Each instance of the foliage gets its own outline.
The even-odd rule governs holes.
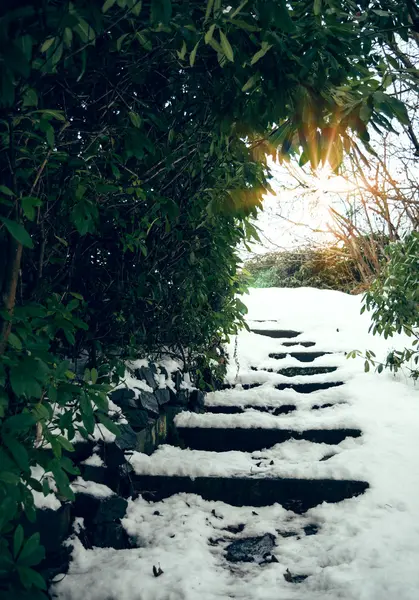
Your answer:
[[[396,373],[402,366],[407,367],[414,379],[419,379],[419,370],[417,366],[419,361],[419,352],[418,348],[419,334],[419,232],[412,232],[404,241],[391,244],[388,249],[388,261],[380,275],[373,284],[364,297],[364,305],[362,311],[371,311],[372,324],[371,329],[372,333],[382,335],[386,339],[396,334],[404,333],[413,339],[411,348],[406,348],[400,351],[394,350],[387,356],[385,366]],[[375,365],[374,355],[367,357],[367,362]],[[382,371],[383,365],[378,364],[378,371]]]
[[[370,51],[372,41],[381,35],[374,10],[361,20],[353,3],[271,0],[228,1],[114,0],[3,0],[0,10],[0,248],[0,288],[4,305],[0,325],[0,365],[3,381],[0,448],[2,455],[0,546],[2,553],[0,592],[9,597],[42,595],[46,584],[33,568],[43,558],[37,536],[26,540],[19,524],[22,509],[33,518],[32,489],[48,492],[48,478],[61,496],[71,496],[68,481],[73,466],[61,452],[70,450],[74,434],[90,435],[97,419],[114,431],[114,425],[107,418],[106,385],[121,372],[121,361],[139,351],[155,352],[168,348],[192,357],[241,327],[245,308],[236,295],[245,289],[237,275],[236,245],[254,233],[248,219],[256,214],[268,185],[267,155],[286,159],[295,154],[314,165],[327,160],[336,168],[354,133],[368,146],[367,122],[386,129],[392,116],[404,120],[404,106],[385,91],[380,55]],[[390,8],[393,31],[407,27],[408,11],[394,2]],[[30,472],[36,464],[52,475],[39,484]]]
[[[253,258],[245,264],[245,268],[252,277],[251,285],[255,287],[314,287],[322,289],[334,289],[350,293],[358,291],[360,283],[360,275],[352,258],[341,248],[330,246],[316,248],[302,248],[294,250],[275,252]]]

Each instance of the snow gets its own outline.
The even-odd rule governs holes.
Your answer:
[[[85,480],[78,476],[72,483],[70,487],[74,493],[82,493],[98,498],[104,499],[114,495],[114,492],[110,488],[103,484]]]
[[[218,477],[246,477],[353,478],[368,481],[371,487],[362,495],[336,504],[323,503],[300,516],[277,505],[259,508],[230,506],[221,502],[208,502],[193,494],[179,494],[155,504],[140,498],[130,501],[123,525],[139,546],[133,550],[85,549],[75,537],[70,573],[54,588],[54,598],[66,600],[185,600],[347,600],[417,600],[419,587],[419,407],[417,387],[403,374],[364,372],[362,359],[346,360],[343,351],[372,349],[379,357],[384,357],[389,349],[411,343],[404,335],[387,340],[369,335],[369,314],[360,315],[361,297],[330,291],[302,288],[253,290],[245,300],[249,308],[249,324],[256,329],[292,329],[303,332],[296,340],[317,342],[313,348],[284,347],[281,340],[243,331],[238,338],[239,383],[263,380],[263,386],[251,390],[233,389],[207,395],[207,405],[238,405],[245,408],[244,414],[197,414],[185,412],[177,416],[177,424],[186,427],[261,427],[303,430],[307,428],[360,428],[363,436],[346,439],[336,446],[293,439],[262,451],[248,453],[236,451],[217,453],[161,446],[151,457],[134,452],[130,460],[137,473]],[[275,556],[279,562],[261,566],[251,563],[226,563],[225,548],[233,540],[268,533],[276,536]],[[251,368],[338,366],[336,373],[292,379],[273,373],[256,374]],[[274,383],[284,381],[344,381],[346,385],[309,394],[275,390]],[[336,351],[341,354],[321,356],[312,363],[300,363],[289,356],[279,361],[269,358],[269,353],[300,351]],[[245,407],[252,405],[272,407],[295,403],[297,411],[277,417]],[[310,575],[302,584],[294,585],[282,577],[288,568],[292,574]],[[231,358],[227,380],[235,382],[234,337],[228,349]],[[303,526],[316,523],[320,531],[315,535],[304,535]],[[225,530],[225,526],[245,524],[244,532],[234,534]],[[332,402],[331,408],[313,411],[312,405]],[[156,579],[151,569],[160,564],[163,574]],[[282,537],[279,532],[295,532],[294,537]],[[268,325],[257,320],[272,319]]]
[[[104,462],[98,454],[94,453],[93,454],[81,463],[82,464],[88,466],[101,467],[106,466]]]

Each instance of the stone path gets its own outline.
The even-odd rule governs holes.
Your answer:
[[[368,487],[369,482],[320,476],[322,470],[303,476],[285,476],[278,474],[288,469],[282,460],[278,473],[274,473],[276,456],[269,451],[275,446],[277,453],[288,440],[306,440],[309,445],[330,444],[330,452],[323,452],[319,462],[320,466],[334,454],[334,447],[347,438],[356,438],[362,435],[361,429],[335,427],[329,417],[324,426],[291,428],[286,425],[290,415],[301,416],[301,423],[316,411],[327,411],[340,401],[332,395],[329,402],[320,402],[315,392],[343,386],[337,366],[332,364],[333,353],[317,352],[315,340],[306,340],[301,332],[270,329],[261,321],[253,332],[275,341],[276,352],[268,355],[278,365],[268,369],[253,367],[244,380],[239,378],[235,385],[224,385],[225,389],[207,400],[205,415],[182,414],[177,417],[177,427],[183,446],[171,455],[171,465],[163,465],[160,458],[150,457],[145,467],[136,470],[133,481],[135,488],[147,500],[158,501],[182,492],[197,494],[205,500],[220,501],[235,507],[267,507],[277,503],[299,516],[323,502],[334,503],[362,494]],[[254,537],[246,536],[246,522],[226,528],[230,535],[208,540],[209,544],[224,546],[226,567],[232,562],[250,562],[262,564],[277,561],[275,554],[276,538],[270,533]],[[275,390],[298,392],[299,402],[292,403],[278,395],[261,403],[254,390],[262,385],[267,372],[281,374],[281,381],[274,385]],[[229,475],[228,461],[232,451],[245,454],[246,460],[253,460],[256,468],[242,476],[236,473]],[[306,578],[305,573],[297,574],[287,571],[283,574],[286,581],[297,584]],[[204,460],[208,466],[207,473],[197,474],[194,461]],[[307,524],[302,535],[315,535],[320,527],[316,524]],[[281,367],[290,356],[302,364],[297,367]],[[252,426],[252,417],[259,414],[265,424]],[[287,537],[297,532],[277,529],[279,536]],[[235,401],[231,391],[242,390],[240,402]],[[328,364],[316,366],[326,356]],[[253,518],[257,520],[257,513],[253,510]],[[290,470],[298,470],[294,464]],[[196,451],[191,457],[190,450]]]

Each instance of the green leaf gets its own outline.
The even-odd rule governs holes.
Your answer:
[[[192,68],[195,62],[197,51],[199,44],[199,40],[194,47],[190,55],[189,59],[189,63]]]
[[[186,55],[187,50],[187,46],[185,40],[183,40],[181,50],[176,52],[180,60],[184,60]]]
[[[93,368],[91,370],[91,379],[93,384],[96,384],[98,377],[98,373],[97,369]]]
[[[204,39],[205,43],[208,44],[212,40],[216,25],[214,24],[212,24],[206,33]]]
[[[132,124],[137,128],[140,128],[142,123],[142,119],[141,118],[136,112],[131,111],[128,113]]]
[[[319,16],[321,12],[322,4],[322,0],[314,0],[314,2],[313,11],[315,16]]]
[[[4,185],[0,185],[0,193],[1,193],[8,196],[14,196],[14,193],[8,187]]]
[[[245,92],[249,90],[258,82],[260,78],[259,74],[254,74],[256,75],[251,76],[243,86],[242,89],[243,92]]]
[[[267,43],[268,42],[263,41],[261,49],[253,56],[250,64],[253,65],[257,62],[264,56],[265,56],[268,51],[272,48],[272,45]]]
[[[41,110],[37,110],[32,113],[35,114],[40,114],[44,117],[48,119],[53,118],[62,122],[66,122],[66,118],[62,111],[56,110],[47,109],[43,109]]]
[[[28,88],[24,94],[23,99],[23,107],[33,106],[37,106],[38,104],[38,95],[35,89],[31,88]]]
[[[25,447],[15,438],[9,434],[3,434],[3,440],[7,448],[11,454],[17,465],[25,472],[29,472],[29,459],[27,451]]]
[[[96,414],[99,421],[112,433],[117,436],[119,436],[121,432],[119,426],[115,423],[107,416],[101,412],[97,412]]]
[[[213,8],[214,2],[214,0],[207,0],[207,4],[206,9],[204,23],[208,20],[211,14]]]
[[[35,420],[32,414],[27,412],[23,413],[17,414],[10,417],[4,422],[3,427],[8,429],[10,431],[23,431],[28,429],[35,424]]]
[[[23,528],[21,524],[19,524],[16,529],[14,533],[13,540],[13,555],[15,560],[21,549],[23,543],[24,537],[24,532]]]
[[[0,471],[0,481],[4,482],[4,483],[12,485],[16,485],[20,482],[20,478],[17,474],[10,471]]]
[[[168,25],[170,21],[172,14],[172,5],[171,0],[152,0],[151,5],[151,12],[150,17],[152,24],[157,24],[161,23],[164,25]]]
[[[55,438],[63,448],[69,452],[74,452],[74,446],[63,436],[59,435]]]
[[[229,61],[234,62],[234,53],[232,47],[225,34],[221,29],[220,32],[220,39],[221,47],[222,49],[224,54]]]
[[[40,49],[41,52],[44,53],[50,48],[55,41],[56,38],[54,37],[50,37],[49,39],[48,37],[42,45]]]
[[[34,247],[33,242],[29,234],[26,230],[21,224],[1,216],[0,215],[0,219],[12,237],[25,247],[32,248]]]
[[[42,202],[39,198],[27,196],[21,198],[21,204],[23,212],[26,218],[33,222],[36,214],[35,208],[40,207]]]
[[[103,5],[102,8],[102,12],[105,13],[115,4],[116,0],[106,0]]]
[[[45,591],[47,588],[45,580],[40,573],[29,567],[23,566],[18,566],[17,571],[21,582],[23,586],[27,589],[34,587]]]
[[[22,351],[22,345],[21,341],[17,335],[13,333],[10,333],[7,341],[11,346],[20,351],[21,349]]]

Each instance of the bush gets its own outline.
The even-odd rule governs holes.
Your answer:
[[[332,289],[352,293],[358,291],[361,279],[355,263],[351,257],[343,249],[331,246],[317,249],[301,249],[269,253],[253,259],[245,263],[245,269],[251,274],[251,285],[255,287],[314,287],[322,289]]]
[[[383,335],[385,339],[397,334],[404,333],[412,338],[412,347],[399,351],[394,350],[388,354],[384,366],[392,371],[396,372],[403,366],[407,367],[410,371],[411,376],[415,379],[419,379],[419,371],[417,367],[419,360],[419,330],[419,232],[413,232],[401,242],[397,242],[390,245],[387,250],[387,260],[382,272],[365,295],[362,312],[367,310],[371,312],[372,324],[370,329],[374,335]],[[369,360],[374,366],[376,362],[374,358]],[[378,365],[378,369],[382,371],[383,365]],[[411,367],[412,360],[415,366]]]

